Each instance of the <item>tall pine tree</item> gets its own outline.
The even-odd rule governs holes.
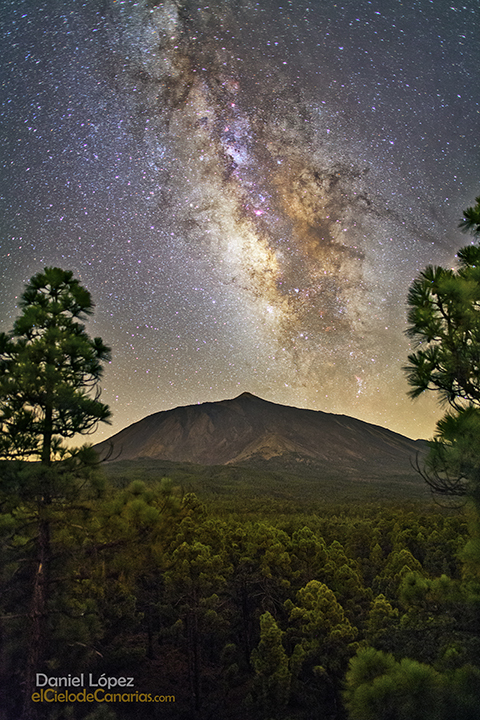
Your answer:
[[[100,338],[90,338],[83,323],[93,311],[93,304],[89,293],[73,276],[72,272],[50,267],[32,277],[26,287],[19,304],[22,311],[9,334],[0,334],[0,457],[9,460],[37,460],[41,462],[20,465],[16,473],[10,465],[4,468],[4,478],[8,478],[0,489],[2,505],[8,509],[13,525],[12,538],[16,538],[15,520],[28,517],[28,530],[24,539],[25,556],[24,560],[31,569],[29,583],[28,636],[25,664],[23,720],[35,718],[36,710],[30,699],[34,686],[35,673],[40,671],[42,651],[46,643],[46,624],[52,581],[50,576],[52,519],[63,515],[72,499],[78,499],[78,487],[87,483],[88,450],[69,450],[62,441],[94,430],[98,422],[109,422],[110,410],[100,400],[99,381],[102,374],[102,363],[110,359],[110,351]]]
[[[110,351],[100,338],[91,339],[86,332],[83,322],[94,310],[90,294],[73,276],[72,272],[56,268],[45,268],[44,272],[32,277],[20,300],[21,315],[16,320],[11,334],[0,334],[0,456],[11,458],[40,457],[42,464],[51,464],[62,439],[92,431],[99,421],[108,422],[111,414],[107,406],[99,401],[98,383],[102,374],[102,362],[109,360]]]

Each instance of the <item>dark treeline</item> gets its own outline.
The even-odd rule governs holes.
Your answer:
[[[163,696],[163,703],[101,703],[73,702],[32,703],[31,717],[55,719],[174,718],[289,719],[477,718],[480,705],[480,671],[475,669],[480,649],[478,550],[469,536],[466,513],[421,506],[332,505],[301,513],[283,503],[281,515],[265,500],[265,511],[246,507],[242,498],[228,515],[211,500],[206,507],[194,494],[183,494],[167,479],[133,482],[125,488],[112,487],[96,468],[75,485],[77,492],[41,508],[49,529],[49,566],[41,624],[42,642],[34,671],[50,678],[83,675],[85,679],[134,677],[134,688],[122,691]],[[30,616],[37,561],[38,505],[22,494],[22,486],[31,488],[37,465],[6,463],[1,467],[4,491],[1,506],[1,720],[16,720],[21,716],[32,625],[24,621]]]

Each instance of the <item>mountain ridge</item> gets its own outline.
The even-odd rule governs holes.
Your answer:
[[[182,406],[152,414],[136,422],[95,446],[101,457],[111,451],[111,458],[125,460],[143,458],[214,465],[227,465],[263,463],[274,460],[277,466],[284,459],[290,463],[294,458],[299,468],[303,463],[363,476],[368,469],[374,474],[413,473],[412,464],[417,453],[424,454],[426,447],[425,441],[413,440],[393,431],[352,417],[273,403],[244,391],[235,398],[193,405]]]

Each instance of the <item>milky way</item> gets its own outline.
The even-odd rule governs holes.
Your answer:
[[[479,80],[480,50],[473,31],[478,24],[477,2],[456,5],[420,0],[373,2],[249,2],[140,1],[3,2],[2,179],[2,327],[7,330],[16,314],[15,300],[28,278],[49,263],[71,269],[91,291],[98,308],[89,329],[113,347],[113,360],[105,375],[103,398],[113,407],[114,431],[148,414],[174,406],[234,396],[246,390],[273,401],[356,416],[412,436],[431,434],[436,415],[434,401],[409,402],[401,369],[406,360],[405,301],[408,285],[427,263],[453,263],[455,251],[465,240],[456,229],[463,209],[478,195]]]

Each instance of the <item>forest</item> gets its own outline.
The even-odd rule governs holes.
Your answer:
[[[106,481],[101,468],[94,468],[80,485],[71,471],[71,496],[53,501],[50,508],[49,598],[44,616],[42,658],[34,671],[50,678],[83,677],[87,692],[95,692],[99,679],[133,678],[134,687],[121,689],[134,701],[104,702],[120,689],[104,687],[99,702],[38,702],[38,717],[53,718],[238,718],[452,718],[477,718],[480,705],[480,669],[476,667],[480,650],[478,550],[469,539],[467,512],[430,505],[409,504],[306,507],[302,513],[283,504],[281,513],[265,499],[263,511],[238,499],[228,513],[172,486],[167,477],[148,484],[135,480],[122,489]],[[20,509],[21,488],[39,480],[28,463],[20,469],[7,465],[1,474],[10,476],[10,508],[4,498],[2,506],[2,709],[7,720],[21,716],[23,679],[30,645],[28,617],[31,600],[31,576],[35,561],[33,534],[38,524],[34,503],[24,498]],[[145,706],[141,699],[161,696],[165,700]],[[83,688],[69,687],[70,697]]]
[[[303,720],[476,720],[480,719],[480,318],[480,246],[471,244],[458,252],[459,269],[427,268],[412,285],[409,297],[409,333],[415,345],[406,369],[412,397],[432,389],[448,405],[420,472],[436,503],[410,497],[372,501],[372,487],[349,498],[325,497],[322,488],[302,495],[294,481],[280,498],[272,494],[272,479],[255,475],[256,494],[229,475],[229,493],[207,492],[204,484],[181,468],[182,482],[162,471],[145,473],[145,468],[100,461],[91,445],[74,446],[69,441],[110,420],[110,409],[100,401],[99,382],[111,350],[98,338],[89,338],[84,323],[94,308],[90,295],[68,271],[50,267],[31,278],[20,301],[21,312],[10,334],[0,333],[0,720],[120,720],[132,718]],[[465,213],[464,227],[480,235],[480,200]]]

